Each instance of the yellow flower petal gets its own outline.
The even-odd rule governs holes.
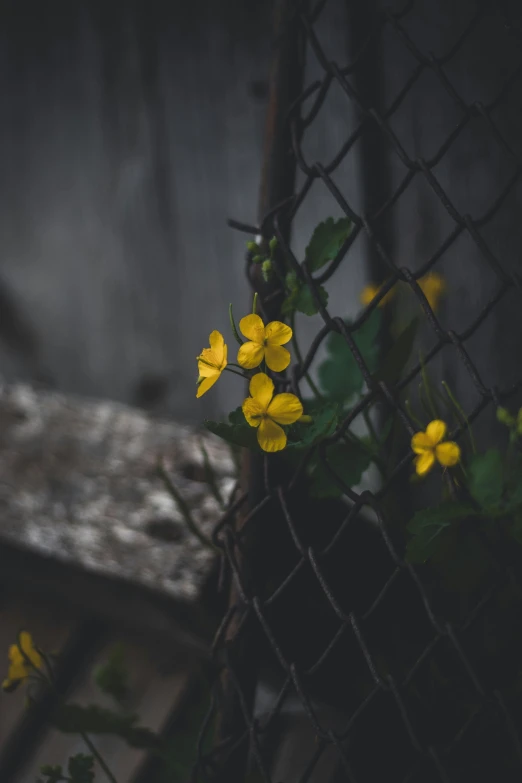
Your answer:
[[[225,346],[224,339],[223,335],[218,331],[214,329],[209,336],[209,341],[210,347],[215,356],[218,361],[218,365],[222,362],[224,353]]]
[[[291,357],[289,351],[285,348],[277,345],[267,345],[264,350],[264,354],[267,366],[274,372],[281,372],[290,365]]]
[[[299,422],[304,423],[311,423],[312,421],[312,417],[309,415],[303,414],[298,420]]]
[[[460,458],[460,448],[455,442],[445,442],[436,446],[435,453],[436,457],[440,464],[446,467],[453,466],[459,462]]]
[[[371,284],[364,287],[360,295],[360,300],[363,305],[369,305],[381,290],[382,287]],[[380,301],[378,306],[382,307],[388,303],[392,298],[395,292],[394,287],[391,288]]]
[[[411,447],[413,451],[417,454],[423,454],[424,452],[433,448],[433,445],[431,440],[425,432],[417,432],[412,438],[411,443]]]
[[[440,420],[432,420],[428,425],[426,429],[426,434],[430,440],[432,446],[434,446],[441,442],[444,438],[446,433],[447,428],[445,423]]]
[[[11,664],[8,669],[8,678],[11,680],[21,680],[26,679],[30,671],[30,666],[23,663],[17,663],[15,664]]]
[[[446,287],[444,279],[436,273],[430,272],[419,280],[419,286],[423,292],[430,306],[433,310],[437,309],[439,299]]]
[[[258,400],[251,397],[245,399],[242,405],[243,414],[249,425],[253,427],[259,427],[265,413],[265,408],[260,404]]]
[[[250,395],[255,398],[261,406],[264,412],[266,412],[268,408],[274,392],[274,384],[270,377],[264,373],[258,373],[252,377],[249,386]]]
[[[20,635],[20,644],[22,651],[29,659],[33,665],[39,668],[42,663],[41,657],[34,644],[31,634],[26,631],[22,631]]]
[[[216,364],[215,359],[210,349],[204,349],[202,353],[198,359],[198,372],[201,377],[209,377],[219,371],[219,368]]]
[[[273,321],[268,324],[265,329],[265,336],[268,345],[275,345],[280,346],[286,344],[291,340],[293,333],[291,327],[279,321]]]
[[[217,372],[219,373],[224,370],[227,364],[227,353],[228,349],[220,332],[215,330],[210,334],[209,339],[211,347],[203,349],[200,355],[197,357],[199,377],[198,382],[203,378],[208,378],[212,376]]]
[[[214,374],[208,377],[204,378],[198,386],[197,389],[196,397],[199,398],[209,390],[216,382],[222,373],[214,371]]]
[[[14,644],[9,647],[8,655],[9,661],[13,664],[19,664],[23,663],[24,659],[22,653],[17,644]]]
[[[246,342],[239,348],[237,360],[241,367],[248,369],[252,369],[258,367],[264,359],[264,349],[262,345],[256,342]]]
[[[258,314],[249,314],[241,319],[239,323],[239,328],[243,335],[249,340],[259,344],[263,343],[265,336],[265,330],[264,323]]]
[[[270,419],[266,418],[261,421],[257,434],[258,443],[265,452],[276,452],[285,448],[287,440],[284,430],[276,423]]]
[[[424,453],[416,457],[415,461],[415,465],[416,471],[418,475],[425,475],[433,466],[435,462],[435,454],[431,451],[425,451]]]
[[[363,305],[368,305],[372,302],[379,290],[379,287],[374,285],[366,285],[362,290],[360,296],[360,300]]]
[[[282,393],[275,396],[269,404],[267,412],[269,417],[277,423],[285,425],[290,425],[299,419],[303,413],[303,407],[296,395],[289,393]]]

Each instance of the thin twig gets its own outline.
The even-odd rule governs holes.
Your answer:
[[[116,779],[103,758],[87,734],[83,732],[79,732],[80,735],[89,749],[92,754],[96,759],[109,780],[113,783],[117,783]]]
[[[179,510],[183,517],[190,531],[193,533],[203,546],[216,552],[219,551],[212,542],[199,528],[192,515],[190,508],[174,484],[162,461],[160,461],[157,469],[160,477],[164,482],[169,493],[176,502]]]

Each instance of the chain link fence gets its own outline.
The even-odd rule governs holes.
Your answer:
[[[327,438],[306,451],[291,467],[279,457],[248,454],[243,459],[243,492],[216,527],[214,539],[223,552],[220,586],[229,604],[214,643],[215,694],[202,731],[194,780],[283,781],[344,780],[361,783],[382,779],[415,783],[480,779],[519,780],[522,772],[522,646],[520,553],[507,542],[488,552],[489,566],[479,589],[455,593],[442,587],[430,566],[415,566],[405,560],[405,524],[412,512],[409,478],[412,472],[411,436],[418,430],[405,397],[432,370],[440,381],[440,354],[450,350],[457,378],[467,378],[475,393],[450,438],[463,442],[468,424],[495,420],[495,409],[514,399],[522,387],[522,374],[501,388],[498,377],[480,371],[480,342],[471,338],[510,301],[520,302],[521,277],[484,237],[521,180],[521,158],[496,114],[506,104],[519,113],[522,69],[522,12],[517,3],[478,2],[443,54],[424,52],[409,31],[409,21],[420,5],[413,0],[394,10],[346,3],[355,54],[347,65],[333,62],[317,31],[324,14],[338,1],[315,3],[279,3],[277,64],[273,75],[272,132],[269,137],[259,226],[235,226],[268,238],[277,235],[279,273],[273,286],[265,286],[250,263],[247,270],[267,319],[278,315],[283,295],[280,282],[289,269],[310,287],[322,323],[315,338],[282,385],[301,396],[323,343],[333,331],[345,340],[364,379],[366,392]],[[396,285],[409,288],[422,312],[428,347],[423,360],[412,362],[395,382],[378,379],[359,348],[357,335]],[[501,190],[485,189],[489,204],[476,215],[456,205],[438,176],[438,167],[470,124],[480,124],[490,147],[508,159],[508,174]],[[464,327],[456,328],[432,309],[418,281],[434,270],[463,235],[472,246],[478,277],[486,264],[491,274],[488,298]],[[315,277],[297,258],[290,238],[292,226],[317,182],[326,188],[355,228],[335,259]],[[451,62],[472,40],[480,26],[495,24],[517,59],[488,103],[468,102],[449,76]],[[447,136],[429,158],[409,154],[394,121],[423,76],[428,73],[459,113]],[[410,269],[394,254],[394,217],[412,182],[422,180],[448,217],[448,235]],[[385,478],[354,488],[340,476],[328,454],[362,417],[379,431],[391,417],[400,449],[389,455]],[[383,287],[351,324],[324,305],[319,286],[335,285],[336,273],[351,262],[359,235],[365,238],[372,275]],[[342,90],[355,118],[348,136],[327,162],[313,163],[306,155],[306,141],[333,85]],[[383,55],[382,36],[389,36],[413,60],[410,75],[387,103],[378,81],[368,74],[368,61]],[[366,189],[362,210],[351,205],[338,172],[348,155],[361,155],[360,142],[366,143]],[[307,495],[306,465],[317,453],[330,479],[342,490],[342,499],[315,500]],[[305,84],[305,52],[321,70],[320,78]],[[434,117],[421,116],[417,122],[429,124]],[[262,706],[259,683],[266,683]],[[382,74],[393,64],[382,62]]]

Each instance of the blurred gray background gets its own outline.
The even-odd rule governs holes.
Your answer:
[[[243,271],[246,236],[226,227],[226,217],[256,223],[269,69],[272,0],[194,0],[190,2],[65,0],[4,0],[0,9],[0,374],[9,380],[19,378],[43,382],[64,391],[123,400],[194,422],[236,406],[244,391],[238,378],[226,377],[200,401],[195,401],[196,358],[214,327],[228,333],[227,303],[233,302],[238,319],[250,304]],[[460,212],[480,216],[512,176],[516,161],[496,146],[482,119],[473,119],[433,170]],[[520,59],[520,50],[504,29],[494,5],[443,69],[465,102],[491,103]],[[426,69],[389,123],[411,157],[431,158],[463,116],[458,99],[448,96],[431,70]],[[454,228],[451,220],[421,175],[416,175],[394,209],[389,251],[396,263],[419,269]],[[496,280],[465,232],[439,262],[449,286],[441,317],[445,326],[462,330],[472,321],[495,289]],[[418,0],[402,23],[423,54],[445,55],[473,18],[476,3]],[[470,343],[489,384],[499,383],[513,371],[511,337],[520,348],[519,305],[511,296]],[[390,26],[365,67],[378,92],[366,92],[367,102],[384,112],[419,63]],[[308,162],[329,162],[355,126],[358,113],[334,81],[322,110],[307,132],[304,147]],[[362,211],[377,178],[381,193],[396,187],[406,172],[396,155],[382,144],[386,171],[371,169],[361,143],[357,143],[333,177],[355,210]],[[355,312],[363,282],[381,276],[362,233],[330,286],[330,312],[342,316]],[[330,59],[345,65],[359,44],[354,2],[329,2],[316,28]],[[499,215],[483,232],[493,250],[511,270],[520,265],[520,185],[512,188]],[[302,253],[314,227],[321,219],[342,214],[324,185],[316,181],[297,216],[293,241],[297,254]],[[519,80],[491,112],[519,153],[522,123]],[[450,348],[445,350],[441,372],[458,387],[463,403],[477,401]],[[325,75],[313,54],[309,52],[305,84]],[[315,318],[304,320],[304,347],[319,326]],[[370,15],[380,2],[372,0],[359,13]]]

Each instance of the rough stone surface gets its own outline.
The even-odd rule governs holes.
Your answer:
[[[25,385],[1,385],[0,390],[0,537],[13,543],[99,573],[121,578],[159,590],[178,600],[189,603],[195,600],[211,565],[212,552],[201,545],[189,530],[175,502],[156,473],[158,459],[162,457],[175,484],[192,510],[194,519],[207,534],[222,512],[205,479],[203,441],[222,494],[227,499],[234,485],[234,465],[227,447],[208,433],[201,433],[173,421],[151,419],[145,413],[113,402],[88,400],[39,391]]]

